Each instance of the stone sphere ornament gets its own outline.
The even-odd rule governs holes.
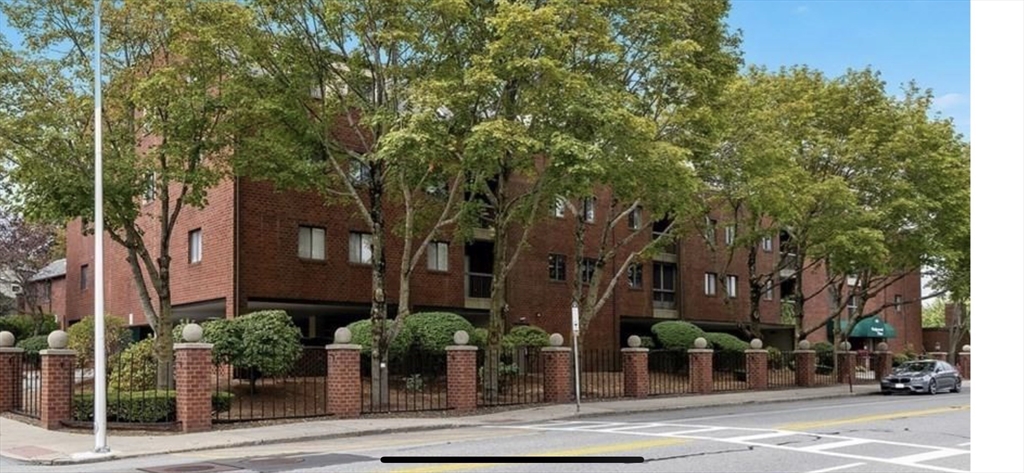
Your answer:
[[[61,330],[55,330],[48,335],[47,339],[48,345],[50,349],[66,349],[68,345],[68,334]]]
[[[349,344],[352,339],[352,332],[347,328],[342,327],[336,330],[334,336],[334,340],[335,344]]]
[[[801,350],[806,350],[810,349],[810,342],[806,340],[801,340],[798,344],[798,348]]]
[[[7,348],[15,346],[16,341],[15,337],[12,332],[6,331],[0,331],[0,347]]]
[[[750,345],[751,349],[755,349],[756,350],[762,349],[763,345],[763,344],[762,340],[758,338],[754,338],[750,343]]]
[[[889,347],[887,343],[883,342],[881,342],[876,346],[876,350],[881,352],[885,352],[888,351]]]
[[[184,340],[188,343],[198,343],[202,339],[203,331],[202,327],[199,324],[191,323],[186,325],[183,329],[182,334]]]
[[[564,342],[564,337],[558,333],[554,333],[549,336],[549,345],[553,347],[558,347],[562,346]]]
[[[850,350],[852,346],[848,341],[844,341],[840,343],[840,349],[843,351],[850,351]]]
[[[963,351],[969,353],[971,350],[971,346],[968,344],[967,344],[963,346]]]
[[[702,337],[700,337],[694,340],[694,347],[698,349],[706,349],[708,343],[706,339]]]
[[[636,348],[640,347],[641,343],[641,341],[640,337],[635,335],[632,335],[628,337],[627,342],[628,347],[632,348]]]
[[[469,335],[465,330],[456,331],[453,337],[455,344],[461,346],[466,345],[469,341]]]

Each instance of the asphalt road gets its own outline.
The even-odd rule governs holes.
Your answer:
[[[550,471],[591,473],[626,471],[651,472],[699,471],[703,473],[756,471],[812,473],[837,472],[965,472],[970,470],[970,388],[959,394],[881,396],[684,410],[531,424],[505,423],[486,427],[375,436],[199,452],[89,464],[47,467],[0,463],[3,472],[181,472],[204,473],[229,472],[285,472],[320,473],[344,471],[413,473]],[[382,464],[379,458],[398,456],[460,457],[497,455],[554,457],[577,456],[643,456],[643,464],[512,464],[489,461],[467,464],[453,458],[435,458],[430,463]]]

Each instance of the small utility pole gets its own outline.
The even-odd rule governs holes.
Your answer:
[[[572,318],[573,343],[574,363],[575,392],[576,406],[577,415],[580,411],[580,376],[579,353],[578,347],[579,325],[579,308],[577,302],[574,301],[571,308]]]

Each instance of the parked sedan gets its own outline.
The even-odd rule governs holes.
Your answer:
[[[896,367],[892,373],[881,380],[881,393],[888,394],[895,392],[910,392],[935,394],[941,390],[948,390],[954,393],[961,391],[962,379],[957,368],[943,361],[935,360],[915,360],[906,362]]]

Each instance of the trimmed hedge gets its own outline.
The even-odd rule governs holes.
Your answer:
[[[472,332],[470,332],[470,340],[469,344],[477,347],[482,350],[487,346],[488,330],[485,328],[481,328],[477,327],[479,328],[474,328]]]
[[[656,344],[653,337],[649,336],[640,336],[641,344],[640,346],[643,348],[654,349],[656,346]]]
[[[546,331],[539,327],[533,326],[516,326],[506,335],[502,338],[502,345],[506,347],[545,347],[550,344],[549,335]]]
[[[826,342],[817,342],[812,347],[816,354],[817,364],[820,367],[828,367],[830,371],[834,366],[834,347],[831,342],[824,341]]]
[[[373,348],[372,339],[372,328],[370,319],[364,319],[359,321],[351,323],[346,327],[352,332],[352,339],[351,343],[361,345],[363,354],[370,354]],[[412,335],[407,325],[399,333],[389,348],[389,359],[394,360],[404,357],[409,351],[413,341]],[[386,329],[390,330],[393,320],[386,320],[385,325]]]
[[[454,335],[457,331],[462,330],[470,334],[473,330],[472,324],[462,316],[447,312],[428,312],[409,315],[405,320],[402,332],[408,331],[412,338],[412,346],[419,350],[434,354],[444,353],[447,346],[454,345]]]
[[[176,421],[176,391],[142,391],[122,392],[112,391],[107,393],[107,420],[111,422],[144,423],[172,422]],[[83,393],[73,396],[72,420],[79,421],[93,421],[94,398],[93,393]],[[215,392],[212,397],[212,412],[224,412],[230,410],[233,395],[225,392]]]
[[[17,342],[16,347],[25,349],[25,355],[29,357],[38,357],[41,350],[48,349],[48,335],[36,335]]]
[[[53,331],[59,328],[52,314],[40,314],[36,315],[24,314],[16,314],[12,315],[0,316],[0,331],[8,331],[12,333],[17,341],[23,341],[35,336],[46,336]]]
[[[700,337],[705,337],[705,332],[697,326],[686,322],[678,321],[664,321],[653,325],[651,329],[660,345],[664,348],[671,349],[686,349],[693,348],[693,344],[696,339]]]
[[[772,346],[767,347],[768,357],[768,364],[770,369],[781,369],[784,367],[785,361],[783,354],[781,350]]]
[[[737,337],[727,333],[715,332],[709,332],[704,336],[709,343],[710,347],[717,351],[736,353],[741,353],[750,348],[749,343],[743,341]]]

